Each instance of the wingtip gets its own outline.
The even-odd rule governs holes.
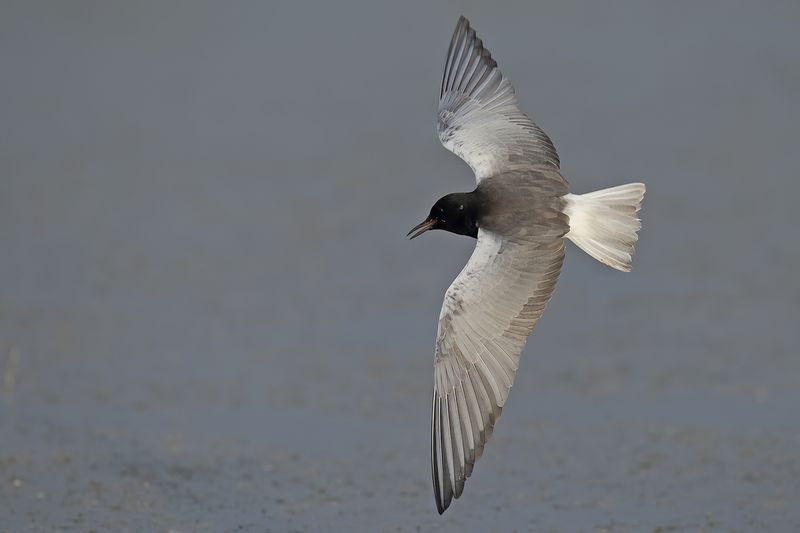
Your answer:
[[[456,31],[461,30],[463,27],[464,31],[469,31],[471,28],[471,24],[469,20],[464,15],[460,15],[458,19],[456,27]]]
[[[435,484],[434,490],[435,496],[435,502],[437,511],[439,515],[442,515],[449,507],[452,501],[452,493],[448,493],[446,487],[444,492],[441,492],[438,484]]]
[[[452,502],[452,497],[442,500],[439,496],[436,499],[436,505],[437,511],[440,516],[449,508]]]

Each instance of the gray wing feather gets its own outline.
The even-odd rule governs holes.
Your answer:
[[[449,47],[441,85],[437,127],[440,140],[446,148],[460,157],[472,168],[478,181],[506,170],[533,165],[549,165],[558,170],[560,163],[555,147],[549,137],[521,111],[511,83],[499,70],[496,63],[465,17],[460,17]]]
[[[555,225],[535,236],[508,239],[480,229],[475,250],[467,264],[448,289],[440,315],[436,347],[431,439],[432,449],[432,473],[437,509],[441,513],[462,493],[465,482],[481,454],[505,403],[519,363],[519,357],[527,339],[551,295],[557,280],[564,258],[563,227]]]

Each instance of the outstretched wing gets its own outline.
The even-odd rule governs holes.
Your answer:
[[[478,182],[501,171],[533,165],[550,165],[558,170],[560,162],[555,148],[549,137],[521,111],[511,83],[499,70],[489,51],[485,49],[466,18],[460,17],[449,47],[441,87],[437,127],[440,140],[445,147],[465,161],[473,170]]]
[[[563,227],[555,225],[532,238],[510,240],[480,229],[475,250],[467,264],[451,285],[446,294],[440,316],[436,343],[432,422],[432,473],[437,508],[440,514],[462,493],[465,480],[471,475],[475,461],[479,458],[505,403],[519,363],[519,357],[527,339],[550,297],[556,283],[564,258]]]

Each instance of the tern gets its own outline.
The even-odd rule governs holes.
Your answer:
[[[640,224],[638,216],[646,185],[633,183],[584,194],[572,194],[560,170],[560,159],[550,138],[521,110],[509,79],[504,76],[466,18],[461,17],[451,38],[441,83],[437,128],[442,145],[465,161],[473,170],[478,186],[471,192],[449,194],[436,201],[427,218],[408,233],[412,239],[430,230],[438,229],[478,239],[472,256],[447,290],[439,318],[435,349],[431,435],[432,477],[437,510],[441,515],[461,493],[493,430],[508,397],[525,343],[551,296],[564,260],[566,238],[597,260],[620,271],[629,271]]]

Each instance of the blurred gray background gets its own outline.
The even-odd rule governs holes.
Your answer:
[[[798,230],[800,89],[800,3],[788,2],[405,2],[401,3],[5,2],[0,12],[0,531],[788,531],[800,529],[800,299]],[[640,244],[631,275],[611,271],[570,245],[558,289],[526,349],[516,384],[493,439],[460,500],[442,517],[436,516],[429,472],[429,409],[434,335],[443,293],[471,252],[474,241],[437,231],[410,243],[403,236],[442,194],[475,186],[468,167],[439,145],[434,126],[440,75],[452,29],[460,13],[468,16],[517,89],[523,107],[553,138],[575,193],[632,181],[647,183]]]

